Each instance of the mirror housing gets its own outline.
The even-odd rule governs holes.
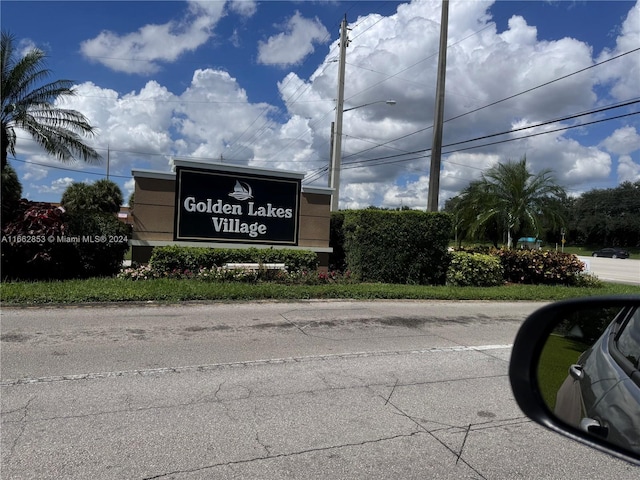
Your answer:
[[[606,421],[599,418],[579,418],[576,422],[561,418],[549,407],[548,392],[544,392],[540,382],[541,360],[547,342],[558,326],[577,312],[597,313],[599,309],[619,309],[628,316],[640,311],[640,296],[592,297],[562,301],[547,305],[536,311],[525,320],[517,334],[514,342],[509,369],[510,382],[517,404],[526,415],[537,423],[557,433],[640,466],[640,430],[632,448],[606,440],[609,426]],[[579,361],[567,367],[565,383],[577,385],[578,390],[585,374]],[[635,356],[636,368],[626,369],[628,376],[624,381],[640,391],[640,374]],[[631,405],[635,418],[640,419],[640,403]],[[604,343],[610,344],[614,336],[605,328]],[[623,314],[616,316],[618,323],[629,319],[618,319]],[[620,384],[619,380],[615,382],[608,378],[611,383]],[[547,401],[543,396],[547,393]],[[579,391],[578,396],[583,397]]]

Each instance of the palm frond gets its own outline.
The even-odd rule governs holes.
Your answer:
[[[57,80],[45,83],[52,72],[45,67],[46,54],[40,50],[34,49],[18,59],[14,50],[15,37],[2,31],[0,60],[1,80],[1,105],[0,116],[3,133],[2,158],[2,168],[6,165],[7,151],[15,156],[16,137],[15,128],[21,128],[30,134],[36,142],[48,152],[63,161],[68,161],[80,158],[85,162],[94,163],[101,159],[100,155],[91,147],[85,144],[81,136],[92,136],[96,133],[86,117],[77,111],[58,107],[56,103],[59,99],[75,95],[72,80]]]

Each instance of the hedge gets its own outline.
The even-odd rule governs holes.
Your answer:
[[[452,221],[448,214],[417,211],[413,210],[397,211],[373,210],[359,210],[357,211],[345,211],[343,225],[345,255],[347,267],[357,279],[367,282],[401,283],[408,284],[444,284],[449,259],[447,250]]]
[[[128,241],[131,237],[132,230],[131,226],[119,221],[113,213],[94,212],[92,213],[79,213],[67,214],[69,231],[71,235],[80,236],[86,236],[96,240],[91,242],[82,242],[75,245],[79,258],[79,276],[84,278],[102,276],[114,276],[120,271],[125,256],[129,248]]]
[[[332,212],[330,220],[330,240],[329,245],[333,250],[329,255],[329,270],[344,272],[347,270],[346,257],[344,249],[344,231],[343,229],[345,213],[344,211],[340,211],[336,212]]]
[[[160,273],[177,271],[197,271],[201,268],[221,267],[227,263],[284,263],[289,272],[306,271],[316,271],[318,267],[318,258],[315,252],[303,250],[281,249],[260,249],[256,248],[242,249],[231,249],[196,247],[187,247],[172,245],[171,246],[159,247],[154,248],[149,264],[153,270]]]

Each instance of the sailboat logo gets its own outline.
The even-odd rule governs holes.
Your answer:
[[[251,186],[245,182],[241,182],[237,180],[234,187],[233,191],[227,195],[241,201],[246,200],[253,198]]]

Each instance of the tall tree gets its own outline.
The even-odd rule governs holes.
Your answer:
[[[15,155],[15,150],[17,137],[15,129],[22,129],[31,135],[35,141],[49,153],[64,161],[79,159],[91,163],[99,161],[100,156],[95,150],[84,143],[81,136],[93,136],[94,129],[83,115],[75,110],[65,109],[56,106],[56,99],[74,95],[73,82],[69,80],[58,80],[48,83],[43,83],[52,72],[45,68],[45,53],[38,49],[32,49],[22,57],[15,51],[15,37],[2,31],[0,56],[1,68],[1,110],[0,114],[1,132],[1,167],[3,171],[7,163],[8,153]]]
[[[640,217],[638,213],[640,209],[640,180],[633,183],[625,182],[615,188],[605,189],[596,189],[585,192],[576,200],[572,212],[572,228],[576,233],[575,242],[595,246],[620,246],[633,247],[640,246]]]
[[[530,228],[536,236],[541,233],[544,221],[547,225],[564,224],[565,220],[557,202],[550,201],[561,198],[565,193],[563,188],[556,183],[550,170],[544,170],[536,174],[529,173],[525,156],[520,161],[501,163],[485,171],[479,181],[473,182],[462,192],[456,210],[471,236],[477,237],[490,234],[497,226],[497,231],[503,231],[507,239],[507,244],[510,249],[513,245],[513,239],[517,238]]]

